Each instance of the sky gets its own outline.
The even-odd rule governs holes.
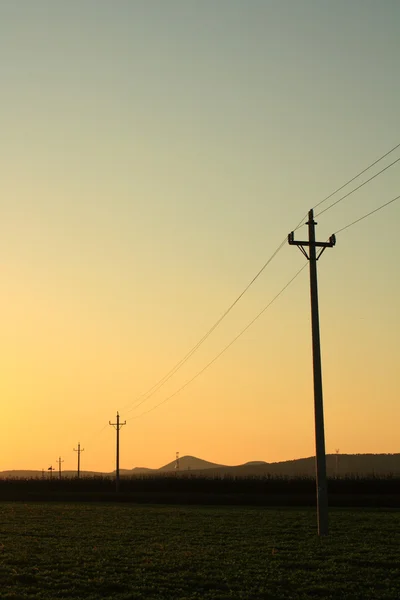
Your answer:
[[[121,468],[159,467],[173,460],[176,452],[230,465],[256,460],[275,461],[311,456],[315,454],[309,284],[307,267],[258,320],[222,356],[177,395],[150,411],[198,373],[262,310],[306,262],[297,248],[285,244],[254,284],[192,357],[153,395],[139,406],[140,396],[155,385],[197,343],[237,297],[310,208],[400,142],[400,80],[397,73],[400,44],[400,4],[392,0],[318,0],[126,0],[104,1],[4,0],[0,2],[1,210],[0,229],[1,275],[0,397],[1,401],[0,469],[46,469],[62,456],[64,469],[76,469],[78,441],[85,450],[80,468],[107,473],[115,468],[115,430],[109,424],[119,411],[126,424],[121,431]],[[395,203],[338,235],[336,247],[326,250],[318,265],[326,442],[327,453],[399,453],[399,246],[400,202]],[[317,219],[317,237],[321,240],[400,193],[400,162]],[[361,178],[361,182],[400,156],[400,149]],[[295,233],[302,239],[308,232],[304,226]]]

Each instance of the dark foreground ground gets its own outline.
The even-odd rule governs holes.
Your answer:
[[[0,501],[98,502],[130,502],[147,504],[214,505],[281,506],[313,507],[316,503],[316,488],[315,477],[217,477],[184,473],[178,475],[125,477],[121,478],[119,495],[115,494],[115,479],[108,477],[62,478],[54,477],[50,479],[0,479]],[[387,475],[385,477],[371,476],[350,476],[328,479],[329,505],[335,507],[400,508],[400,477]]]
[[[330,536],[320,541],[316,535],[315,510],[305,508],[280,509],[241,507],[203,507],[141,506],[129,504],[19,503],[0,503],[0,596],[1,600],[88,599],[153,600],[300,599],[317,598],[374,600],[383,599],[400,600],[400,510],[332,509],[330,517]]]

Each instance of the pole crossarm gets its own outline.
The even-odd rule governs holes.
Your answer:
[[[298,247],[308,260],[311,260],[309,255],[304,248],[308,247],[312,244],[314,248],[321,248],[320,253],[316,256],[316,260],[318,260],[326,248],[332,247],[336,245],[336,238],[335,234],[331,235],[327,242],[316,242],[318,241],[313,242],[300,240],[294,240],[294,232],[288,233],[288,241],[289,245],[295,245]],[[314,221],[314,225],[316,224]]]
[[[112,423],[109,420],[109,425],[113,426],[117,431],[121,429],[122,427],[122,426],[126,425],[126,419],[124,422]]]

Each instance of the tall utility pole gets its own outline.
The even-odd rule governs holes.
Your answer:
[[[318,536],[328,535],[328,506],[324,425],[321,360],[320,339],[318,298],[317,269],[317,261],[327,247],[333,247],[336,242],[335,236],[331,235],[328,242],[317,242],[315,238],[315,225],[313,208],[308,212],[308,231],[309,237],[308,241],[294,241],[294,231],[288,235],[288,244],[298,246],[309,262],[310,272],[311,315],[312,325],[313,366],[314,384],[315,439],[316,443],[316,476]],[[317,256],[317,247],[321,249]],[[309,249],[308,254],[305,248]]]
[[[80,455],[84,450],[84,448],[81,449],[80,444],[79,442],[78,444],[78,448],[73,450],[77,452],[78,459],[77,472],[77,478],[80,478]]]
[[[109,424],[114,427],[115,427],[116,431],[116,493],[120,492],[119,491],[120,476],[119,471],[119,432],[123,425],[127,425],[125,420],[122,424],[120,421],[119,413],[117,411],[116,422],[117,423],[112,423],[109,420]]]
[[[61,459],[61,457],[59,457],[59,458],[56,462],[58,463],[59,467],[59,478],[61,481],[61,464],[65,461]]]

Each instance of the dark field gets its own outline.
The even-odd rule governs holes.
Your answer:
[[[110,477],[100,477],[39,479],[0,479],[0,501],[29,501],[119,502],[130,502],[150,504],[174,504],[187,505],[191,504],[269,506],[316,506],[316,488],[315,477],[228,477],[181,474],[177,477],[169,474],[164,476],[151,476],[125,477],[121,479],[120,494],[115,496],[115,481]],[[375,477],[365,477],[349,476],[328,479],[329,502],[331,506],[354,507],[400,508],[400,478],[395,476]]]
[[[1,503],[0,508],[0,596],[1,600],[56,599],[187,599],[298,599],[313,598],[386,599],[399,600],[400,593],[400,512],[395,510],[335,509],[330,512],[330,537],[321,541],[316,536],[315,511],[311,509],[282,509],[239,507],[170,507],[123,504]]]

